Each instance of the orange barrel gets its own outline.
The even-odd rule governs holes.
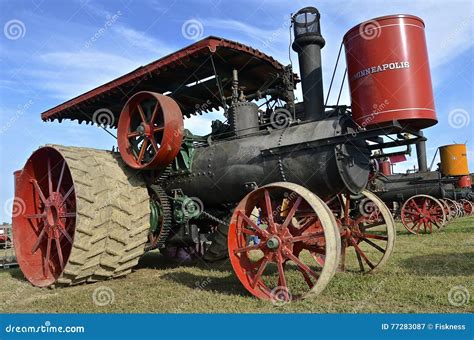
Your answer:
[[[392,174],[391,169],[391,165],[390,161],[386,160],[387,161],[379,161],[379,170],[383,175],[388,176]]]
[[[397,119],[402,125],[418,129],[426,128],[437,123],[424,29],[425,25],[422,19],[411,15],[391,15],[373,19],[362,23],[354,27],[345,34],[343,41],[345,48],[347,67],[347,72],[351,94],[352,115],[356,122],[363,127],[377,125],[385,125]]]
[[[472,184],[470,176],[461,176],[458,181],[458,185],[456,185],[460,188],[470,188]]]
[[[453,144],[440,147],[441,173],[445,176],[462,176],[469,175],[468,163],[467,156],[467,149],[465,144]]]

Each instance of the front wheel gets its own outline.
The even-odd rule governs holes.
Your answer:
[[[336,271],[340,253],[340,240],[335,219],[330,209],[321,199],[305,188],[296,184],[279,182],[256,189],[243,198],[235,209],[230,222],[228,240],[228,248],[230,260],[237,277],[249,292],[259,298],[276,302],[285,302],[319,294],[327,285]]]

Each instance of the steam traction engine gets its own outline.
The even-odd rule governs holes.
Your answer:
[[[270,57],[250,47],[220,38],[210,37],[125,75],[43,113],[43,121],[68,119],[117,127],[118,152],[53,145],[43,147],[32,154],[21,172],[16,173],[16,199],[25,201],[26,212],[13,220],[15,242],[20,266],[27,279],[36,286],[64,286],[123,276],[130,272],[144,251],[157,248],[170,257],[197,257],[211,262],[229,256],[236,275],[248,291],[259,298],[289,300],[321,292],[338,269],[371,272],[384,264],[392,252],[395,239],[394,222],[389,210],[378,197],[366,190],[372,152],[424,140],[419,130],[436,123],[421,19],[405,15],[384,17],[357,26],[344,37],[352,99],[352,113],[347,106],[329,106],[324,103],[320,50],[325,44],[320,28],[320,14],[310,6],[301,10],[291,18],[295,35],[293,49],[298,52],[303,102],[295,104],[294,91],[298,79],[289,66],[285,67]],[[221,108],[228,121],[213,121],[210,135],[198,136],[183,128],[183,118]],[[374,111],[374,105],[386,102],[384,109]],[[403,132],[409,132],[413,138],[401,138]],[[386,135],[395,136],[388,142],[383,139]],[[399,88],[396,97],[390,86]],[[359,194],[357,202],[350,198]]]
[[[472,214],[474,209],[472,186],[469,174],[466,144],[460,144],[445,145],[439,148],[440,156],[439,168],[432,172],[427,165],[425,142],[419,142],[416,146],[418,165],[418,171],[404,174],[392,174],[390,160],[386,159],[380,161],[377,173],[369,182],[368,188],[379,196],[384,202],[393,207],[396,215],[400,217],[403,225],[410,233],[417,234],[422,231],[430,233],[436,228],[441,228],[454,218]]]

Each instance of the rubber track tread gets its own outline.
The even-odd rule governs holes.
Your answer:
[[[127,275],[137,263],[144,250],[147,239],[150,215],[149,198],[146,186],[139,173],[128,168],[118,155],[111,152],[87,148],[67,147],[59,145],[49,145],[59,151],[66,161],[71,172],[75,187],[76,203],[76,224],[72,250],[63,272],[56,282],[55,286],[66,286],[89,282],[94,282]]]

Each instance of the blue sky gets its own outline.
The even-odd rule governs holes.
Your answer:
[[[40,119],[41,112],[110,80],[194,42],[197,38],[215,35],[245,43],[271,55],[284,64],[288,64],[288,19],[290,14],[305,6],[312,5],[320,9],[323,35],[327,42],[323,51],[324,83],[327,90],[340,43],[345,32],[358,23],[381,15],[404,13],[420,16],[425,22],[429,55],[439,124],[424,131],[428,139],[428,155],[430,159],[438,146],[455,142],[468,143],[470,170],[474,172],[474,86],[473,42],[474,38],[474,6],[472,1],[434,1],[251,1],[198,0],[190,1],[130,0],[100,1],[18,0],[12,1],[0,0],[0,63],[0,220],[10,220],[6,210],[13,195],[13,171],[22,168],[29,155],[41,145],[51,143],[109,149],[116,144],[115,140],[99,128],[67,122],[43,123]],[[207,133],[210,128],[210,121],[219,115],[216,113],[186,121],[186,126],[196,133]],[[198,32],[185,32],[190,20],[194,23],[198,22]],[[347,85],[343,92],[342,103],[350,103]],[[397,170],[403,170],[415,164],[413,157]],[[336,84],[340,83],[342,76],[341,71],[336,78]],[[297,56],[292,53],[292,60],[297,66]],[[330,103],[335,101],[335,96],[331,96]]]

